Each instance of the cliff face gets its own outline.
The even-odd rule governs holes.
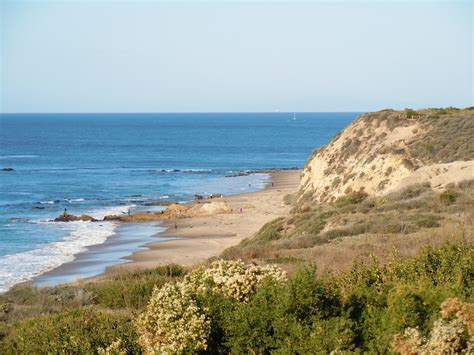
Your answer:
[[[474,108],[461,110],[455,109],[429,109],[416,111],[410,110],[401,111],[385,110],[373,113],[367,113],[360,116],[340,133],[327,145],[315,150],[305,165],[299,190],[299,199],[310,199],[317,202],[330,202],[350,192],[363,190],[369,195],[383,195],[416,183],[429,183],[434,190],[443,190],[447,184],[474,179]]]

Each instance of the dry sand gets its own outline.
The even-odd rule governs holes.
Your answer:
[[[290,170],[286,171],[275,171],[271,173],[271,181],[264,190],[258,192],[240,195],[226,196],[217,200],[225,202],[233,209],[232,213],[217,214],[212,216],[187,218],[167,221],[161,225],[168,228],[165,232],[158,234],[159,237],[169,237],[169,240],[146,244],[151,249],[137,252],[127,258],[133,261],[129,263],[112,266],[107,269],[105,275],[132,269],[149,268],[172,263],[184,265],[193,265],[205,262],[208,258],[219,255],[225,248],[238,244],[241,240],[254,234],[266,223],[278,217],[286,215],[291,207],[283,204],[283,199],[285,195],[296,192],[299,185],[301,170]],[[178,228],[175,230],[175,221]]]

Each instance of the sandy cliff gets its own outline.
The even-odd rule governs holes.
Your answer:
[[[316,202],[330,202],[353,191],[363,190],[370,195],[382,195],[402,188],[412,184],[428,182],[434,190],[442,190],[449,184],[474,178],[474,108],[461,110],[451,109],[428,109],[416,111],[410,110],[401,111],[385,110],[373,113],[364,113],[340,133],[327,145],[315,150],[309,159],[303,171],[299,193],[299,199],[310,199]]]

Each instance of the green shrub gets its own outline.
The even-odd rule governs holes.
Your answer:
[[[356,191],[358,192],[353,192],[347,195],[337,198],[335,202],[336,207],[340,208],[348,205],[352,205],[361,203],[368,195],[363,191]]]
[[[265,224],[257,233],[254,238],[254,241],[267,241],[276,240],[281,238],[281,232],[284,219],[284,218],[281,217]]]
[[[230,350],[235,353],[302,353],[329,352],[336,349],[347,350],[354,348],[354,333],[352,329],[353,321],[338,317],[341,306],[341,300],[337,287],[328,280],[316,278],[315,269],[311,267],[304,267],[299,269],[291,280],[285,285],[268,282],[262,286],[247,304],[240,304],[236,307],[234,312],[229,315],[225,326],[227,343]]]
[[[105,281],[90,287],[90,291],[94,294],[94,303],[106,307],[115,309],[120,308],[142,309],[148,301],[155,286],[158,285],[160,286],[166,283],[167,279],[163,277],[159,277],[155,278],[149,278],[142,280],[119,280]]]
[[[229,349],[227,341],[227,323],[229,318],[233,313],[239,302],[233,298],[218,292],[215,292],[208,290],[197,295],[197,300],[198,304],[201,309],[206,309],[206,316],[210,323],[210,333],[208,339],[208,345],[207,352],[211,354],[228,354],[230,349]]]
[[[416,111],[412,109],[406,108],[404,112],[407,118],[411,118],[418,115],[417,111]]]
[[[437,222],[440,220],[440,217],[435,215],[423,215],[419,216],[415,216],[415,223],[418,227],[427,228],[433,228],[438,227],[441,225]]]
[[[247,304],[242,303],[237,305],[235,311],[227,315],[225,325],[225,329],[227,344],[232,353],[269,353],[270,351],[278,349],[283,339],[288,336],[288,333],[296,321],[286,316],[281,296],[285,287],[269,282],[265,283]]]
[[[440,248],[426,248],[418,258],[390,262],[384,266],[380,266],[375,259],[371,259],[367,262],[361,260],[354,265],[351,271],[341,278],[334,279],[341,286],[344,297],[344,314],[356,323],[356,344],[359,349],[372,353],[386,353],[391,351],[391,345],[395,335],[401,332],[407,327],[417,327],[423,334],[427,333],[437,315],[437,310],[442,301],[449,297],[472,298],[473,275],[474,271],[473,265],[474,261],[472,247],[462,243],[451,245],[447,244]]]
[[[456,201],[458,197],[458,193],[452,190],[447,190],[443,192],[439,195],[439,197],[440,201],[446,204],[450,204],[455,202]]]
[[[338,286],[323,278],[316,278],[316,267],[302,266],[298,270],[289,281],[286,288],[286,311],[292,314],[299,321],[305,323],[318,319],[324,319],[339,315],[341,304]]]
[[[119,274],[110,280],[106,280],[98,283],[92,283],[87,285],[87,289],[93,296],[94,303],[103,306],[111,308],[121,308],[142,309],[148,301],[155,286],[160,286],[174,278],[179,277],[184,275],[184,270],[182,266],[170,264],[172,265],[161,266],[156,268],[123,273]]]
[[[10,331],[0,346],[0,352],[6,354],[44,354],[48,353],[61,354],[71,353],[80,354],[96,353],[98,348],[106,348],[117,340],[121,340],[121,348],[129,354],[142,352],[137,342],[137,337],[133,323],[129,316],[115,313],[100,311],[90,308],[80,308],[73,310],[64,311],[52,315],[40,316],[13,323]]]
[[[305,234],[318,235],[327,223],[327,219],[332,216],[333,212],[329,211],[324,212],[316,211],[312,211],[305,214],[301,214],[297,216],[295,216],[295,220],[294,224],[296,228],[296,233],[301,234]]]
[[[311,353],[315,352],[328,354],[334,352],[352,353],[356,348],[356,341],[357,335],[355,329],[355,323],[350,319],[343,317],[334,317],[329,319],[316,321],[312,326],[308,339],[303,342],[306,343],[310,346],[308,350],[301,352],[304,353]]]

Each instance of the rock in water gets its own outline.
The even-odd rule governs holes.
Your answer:
[[[53,220],[56,222],[61,222],[80,221],[91,221],[93,222],[98,221],[98,220],[88,215],[83,214],[78,216],[77,216],[70,214],[61,214],[61,215]]]
[[[3,171],[14,171],[14,169],[9,167],[5,167],[7,168],[1,168],[0,170]]]

